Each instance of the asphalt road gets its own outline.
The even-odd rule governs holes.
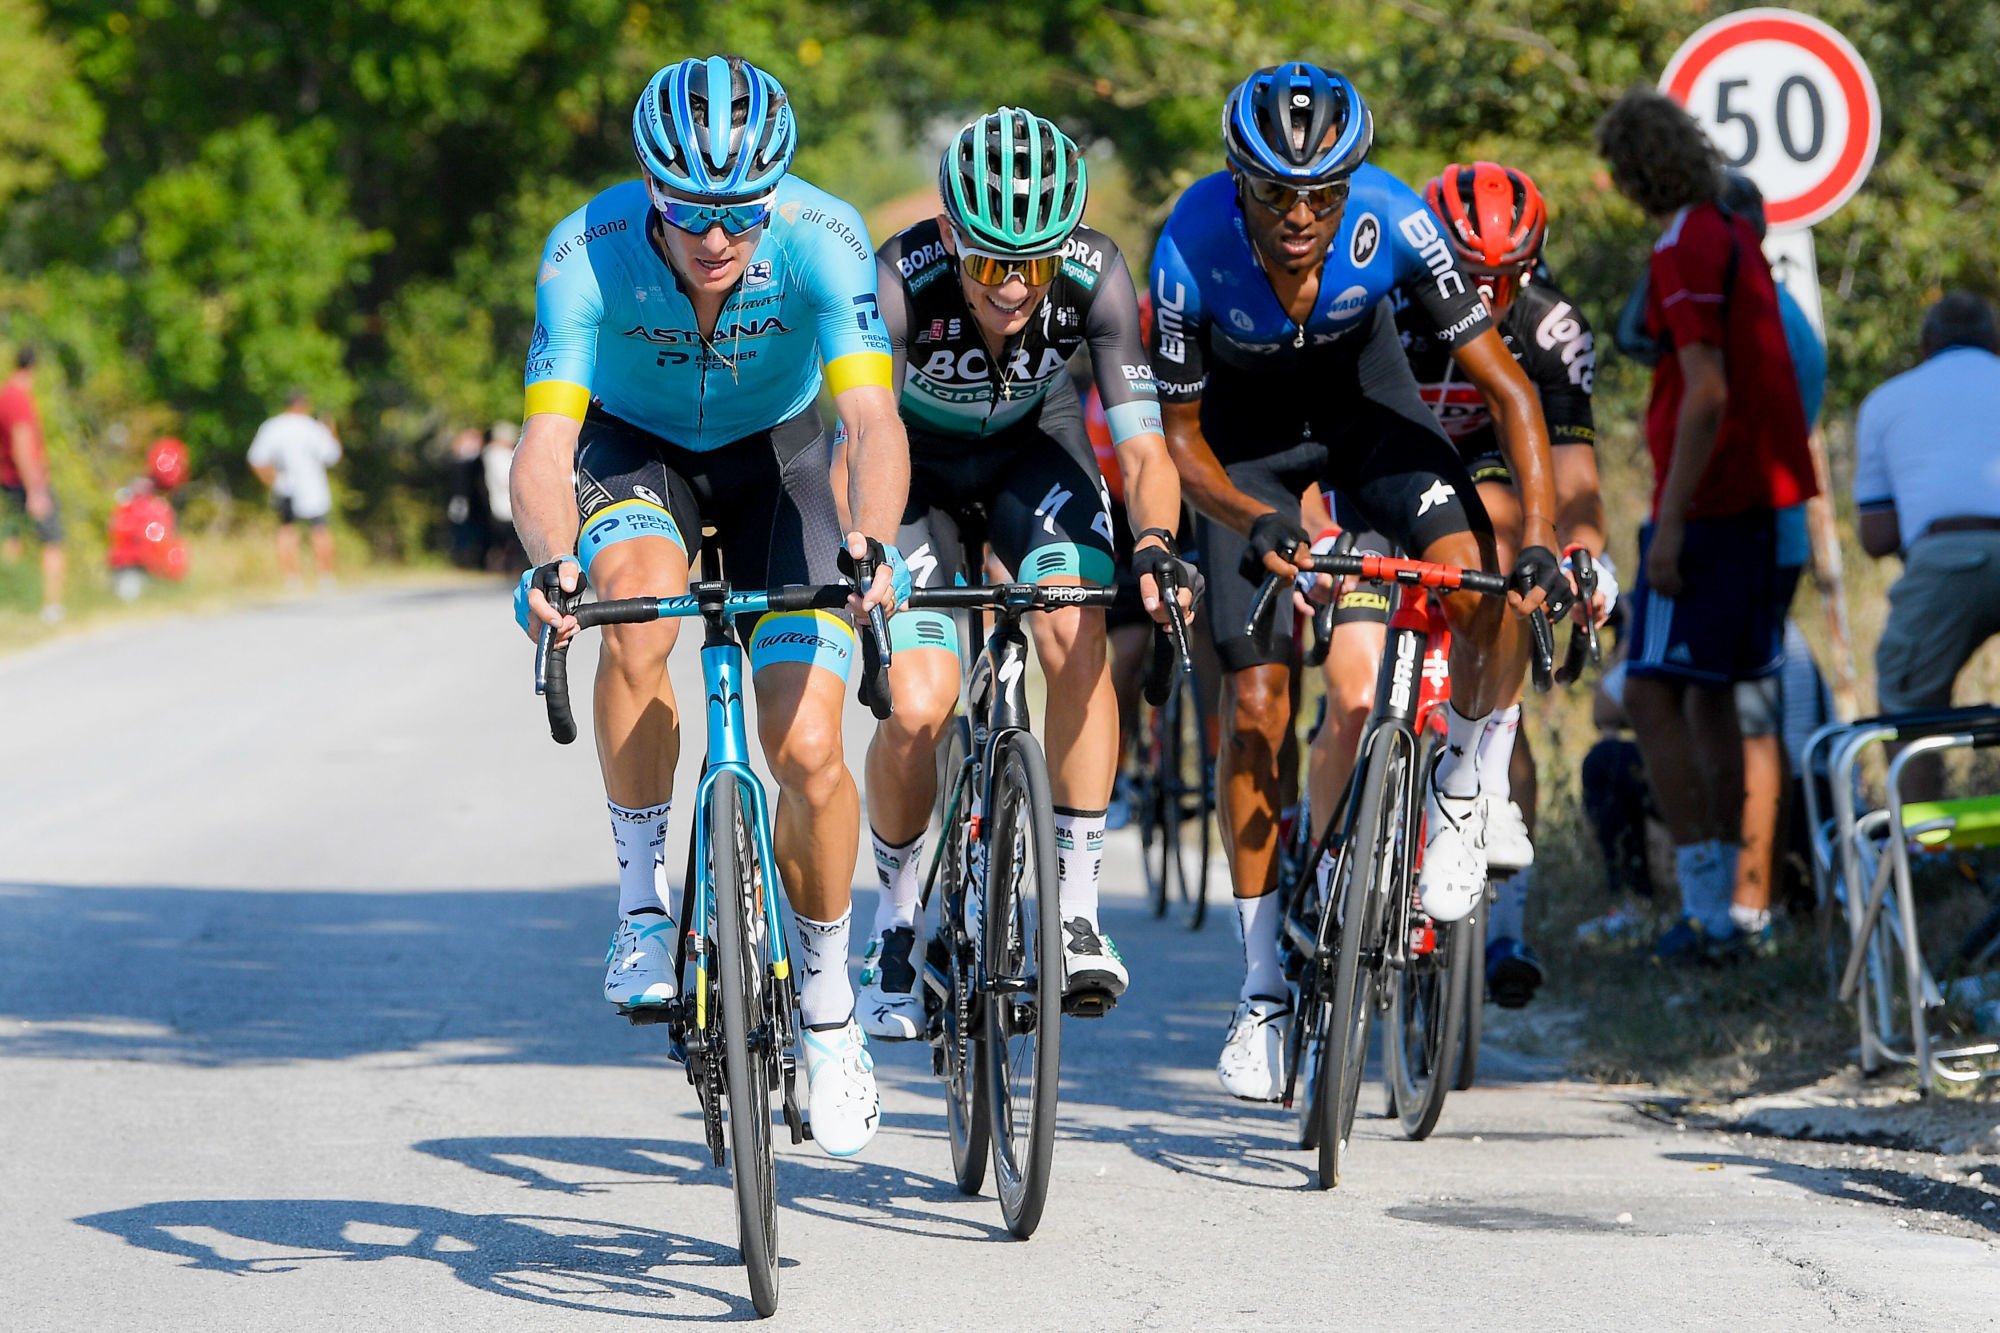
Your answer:
[[[0,1329],[608,1329],[750,1317],[725,1176],[704,1162],[692,1095],[655,1032],[623,1025],[598,998],[603,942],[614,911],[611,856],[588,743],[561,751],[545,737],[501,590],[460,588],[347,595],[70,637],[0,665]],[[1234,988],[1236,946],[1226,914],[1196,935],[1143,913],[1133,841],[1113,841],[1106,917],[1136,971],[1135,991],[1111,1018],[1066,1027],[1061,1136],[1046,1221],[1030,1243],[1006,1238],[995,1200],[957,1194],[924,1050],[878,1047],[886,1125],[864,1159],[836,1163],[807,1146],[782,1152],[783,1326],[823,1328],[1710,1327],[1990,1327],[2000,1306],[2000,1259],[1974,1183],[1951,1220],[1906,1202],[1938,1184],[1917,1157],[1835,1166],[1767,1142],[1674,1128],[1634,1112],[1631,1095],[1558,1080],[1526,1061],[1488,1054],[1497,1082],[1453,1097],[1432,1140],[1406,1144],[1367,1093],[1348,1185],[1320,1194],[1285,1113],[1226,1100],[1210,1072]]]

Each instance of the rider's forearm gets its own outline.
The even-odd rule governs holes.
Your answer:
[[[572,477],[579,423],[554,413],[537,413],[528,420],[511,468],[510,492],[515,528],[532,566],[576,552],[579,519]]]
[[[1168,404],[1164,406],[1168,452],[1176,470],[1185,500],[1205,516],[1247,536],[1257,517],[1271,510],[1269,505],[1243,493],[1233,485],[1199,427],[1197,404]]]
[[[1566,444],[1551,449],[1557,500],[1557,531],[1564,546],[1581,545],[1596,555],[1602,555],[1606,539],[1606,519],[1600,487],[1595,449],[1587,444]]]
[[[1523,507],[1523,545],[1554,546],[1557,529],[1556,491],[1545,423],[1538,402],[1523,380],[1524,392],[1505,396],[1499,413],[1502,441]]]
[[[1180,478],[1171,461],[1163,436],[1148,434],[1135,437],[1119,445],[1117,450],[1120,470],[1125,482],[1125,494],[1130,526],[1135,536],[1149,529],[1159,529],[1172,534],[1178,529],[1182,499]]]
[[[894,415],[849,427],[847,448],[848,508],[854,530],[887,544],[894,540],[907,497],[910,473],[907,435],[899,418]]]

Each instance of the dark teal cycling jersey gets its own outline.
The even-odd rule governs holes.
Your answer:
[[[710,339],[702,339],[690,301],[652,239],[650,229],[665,226],[638,180],[611,187],[556,226],[545,247],[536,288],[537,321],[525,368],[526,415],[553,411],[580,421],[594,399],[612,416],[693,452],[712,450],[774,427],[810,408],[824,382],[834,395],[863,384],[891,388],[890,346],[879,314],[875,259],[863,224],[852,206],[789,174],[777,188],[774,209],[741,280],[728,297]]]
[[[1186,403],[1200,399],[1210,371],[1220,366],[1256,380],[1283,380],[1306,391],[1322,383],[1318,375],[1329,358],[1349,365],[1362,349],[1375,305],[1400,283],[1448,339],[1465,342],[1491,323],[1483,305],[1460,271],[1438,221],[1417,193],[1382,169],[1365,164],[1353,173],[1344,213],[1325,257],[1314,306],[1303,326],[1294,323],[1279,303],[1251,245],[1230,173],[1215,173],[1191,185],[1176,204],[1155,248],[1153,267],[1154,326],[1152,363],[1161,400]],[[1273,440],[1268,447],[1284,448],[1292,441]]]

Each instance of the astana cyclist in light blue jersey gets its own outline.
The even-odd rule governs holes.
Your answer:
[[[908,484],[908,445],[891,388],[891,354],[878,311],[875,261],[863,224],[852,206],[787,173],[797,140],[792,111],[778,81],[739,57],[710,57],[660,69],[638,99],[632,126],[642,179],[609,188],[554,228],[537,274],[537,320],[526,366],[526,423],[511,480],[515,521],[532,562],[516,596],[517,616],[532,638],[551,624],[565,641],[576,629],[570,601],[589,582],[607,599],[684,594],[705,523],[714,528],[730,581],[743,588],[835,581],[842,537],[815,400],[825,384],[848,437],[852,555],[877,555],[877,579],[848,609],[893,605],[909,575],[891,546]],[[842,690],[858,644],[848,620],[828,612],[767,613],[748,632],[761,742],[778,788],[774,853],[798,924],[799,999],[814,1141],[840,1157],[865,1147],[879,1120],[879,1098],[848,975],[850,880],[859,840],[860,798],[841,751]],[[623,1011],[672,999],[673,925],[663,896],[665,835],[680,744],[679,711],[666,667],[679,621],[606,628],[595,687],[595,729],[620,871],[620,907],[603,994]]]

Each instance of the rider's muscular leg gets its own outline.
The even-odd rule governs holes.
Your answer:
[[[1108,802],[1116,770],[1118,726],[1102,610],[1070,607],[1032,617],[1031,630],[1047,684],[1044,731],[1054,805],[1100,812]]]
[[[1283,664],[1266,664],[1234,672],[1227,678],[1223,699],[1225,722],[1221,739],[1219,799],[1228,842],[1232,877],[1237,898],[1261,897],[1272,892],[1277,838],[1278,757],[1292,720],[1288,685],[1289,669]]]
[[[1360,737],[1373,706],[1379,672],[1386,644],[1386,626],[1373,620],[1336,624],[1323,670],[1326,684],[1327,717],[1313,743],[1309,779],[1309,799],[1314,818],[1313,836],[1318,838],[1335,815],[1356,759]]]
[[[1525,620],[1511,613],[1503,599],[1460,591],[1444,597],[1444,607],[1453,634],[1450,667],[1453,708],[1466,718],[1484,717],[1513,693],[1526,667],[1530,644]],[[1423,560],[1475,569],[1499,570],[1498,556],[1492,538],[1467,532],[1450,535],[1431,544],[1421,555]]]
[[[891,659],[890,680],[895,707],[891,716],[879,723],[868,748],[865,764],[870,827],[886,842],[901,847],[925,831],[936,796],[936,753],[957,701],[961,669],[957,653],[930,648],[898,650]]]
[[[678,637],[678,621],[664,620],[644,625],[605,626],[603,630],[595,689],[594,725],[600,764],[608,799],[621,806],[639,810],[669,801],[679,750],[678,710],[667,669],[667,657]],[[594,559],[590,573],[593,586],[605,600],[633,597],[678,595],[687,589],[686,553],[669,539],[647,536],[605,547]]]

